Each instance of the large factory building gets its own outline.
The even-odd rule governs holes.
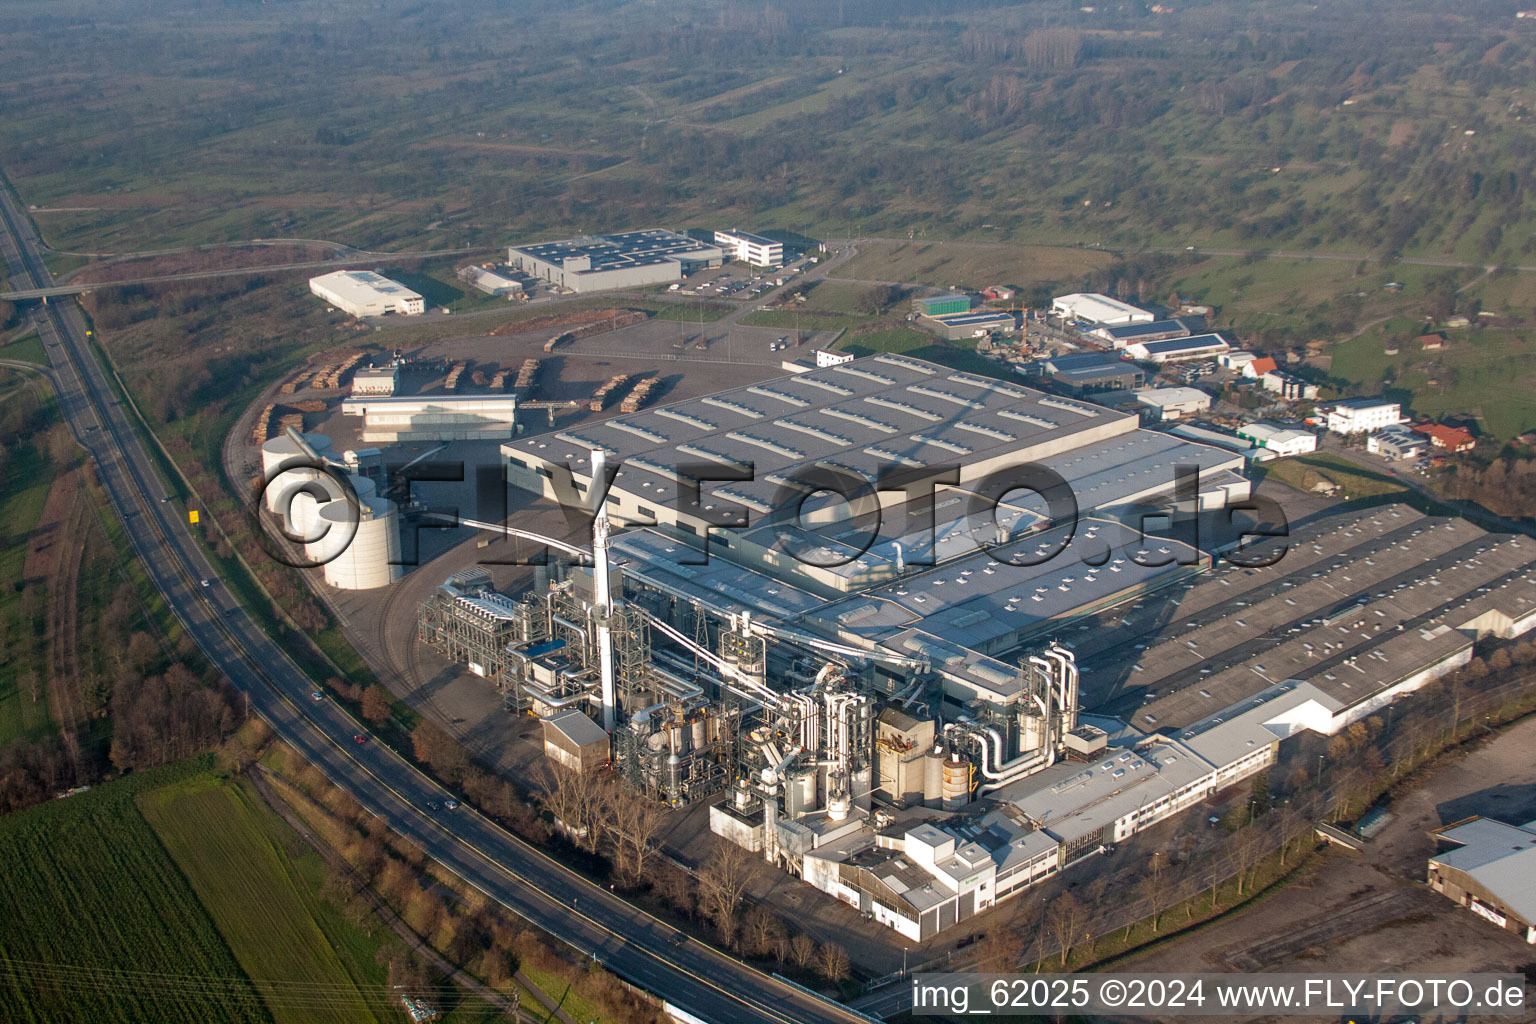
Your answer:
[[[579,293],[626,288],[637,288],[680,280],[694,269],[720,266],[726,258],[723,247],[664,229],[649,229],[609,235],[584,237],[508,248],[509,268]]]
[[[387,314],[416,315],[424,312],[424,298],[417,293],[396,282],[371,271],[341,270],[310,279],[309,284],[312,293],[354,317],[382,316]]]
[[[454,577],[422,609],[420,638],[494,683],[510,707],[550,720],[551,757],[582,768],[601,762],[602,744],[571,712],[602,724],[616,770],[642,793],[676,807],[708,801],[710,829],[916,941],[928,938],[1273,764],[1280,742],[1303,729],[1330,735],[1469,660],[1479,637],[1516,637],[1536,623],[1532,544],[1394,506],[1311,520],[1282,540],[1289,554],[1271,566],[1240,567],[1216,558],[1224,543],[1204,536],[1193,545],[1147,521],[1248,496],[1240,454],[1138,429],[1136,417],[897,355],[879,355],[502,445],[512,482],[596,510],[592,553],[565,546],[572,560],[536,569],[532,590],[510,598],[490,591],[488,577]],[[931,493],[893,488],[848,516],[841,505],[785,502],[807,468],[871,479],[890,464],[920,472],[953,465],[952,482]],[[1029,462],[1051,468],[1074,492],[1078,514],[1068,518],[1013,482],[989,488],[987,476]],[[1199,467],[1199,489],[1175,498],[1176,467]],[[731,529],[710,525],[726,509],[747,515]],[[617,467],[605,496],[590,492]]]

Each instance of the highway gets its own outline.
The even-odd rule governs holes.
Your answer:
[[[807,1022],[841,1024],[868,1019],[841,1005],[782,982],[693,940],[675,944],[674,929],[577,875],[468,807],[431,812],[448,794],[398,755],[369,737],[352,717],[328,699],[312,700],[313,684],[220,583],[199,584],[216,574],[191,535],[181,503],[170,501],[90,345],[84,317],[72,300],[37,306],[33,318],[51,365],[61,411],[74,434],[95,461],[107,493],[152,581],[211,663],[248,696],[250,708],[328,778],[443,865],[526,920],[599,960],[606,969],[710,1024]],[[53,283],[31,225],[0,180],[0,251],[17,289],[48,289]]]

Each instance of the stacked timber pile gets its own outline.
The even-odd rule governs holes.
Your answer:
[[[271,438],[271,425],[275,404],[269,404],[263,409],[254,422],[252,434],[253,443],[259,446]]]
[[[529,392],[534,388],[537,382],[541,366],[541,360],[534,358],[527,358],[520,367],[514,385],[514,389],[521,394]]]
[[[454,363],[445,380],[444,387],[446,391],[454,391],[458,389],[460,377],[468,366],[467,360]]]
[[[302,433],[304,428],[303,417],[302,413],[294,412],[280,415],[277,420],[280,431],[290,427]]]
[[[498,369],[490,379],[489,387],[493,391],[503,391],[506,387],[506,380],[510,371],[503,369]]]
[[[619,374],[611,378],[597,389],[588,403],[590,411],[601,412],[615,395],[630,378],[629,374]]]
[[[647,404],[656,388],[660,385],[661,381],[659,377],[652,376],[640,380],[623,400],[620,407],[621,412],[629,413],[639,411]]]

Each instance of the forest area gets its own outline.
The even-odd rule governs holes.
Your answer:
[[[1110,8],[981,0],[884,4],[858,0],[649,4],[603,0],[525,11],[514,26],[479,5],[386,3],[365,20],[304,0],[272,5],[110,5],[74,0],[64,9],[27,0],[0,11],[0,52],[14,72],[0,94],[0,140],[18,185],[47,215],[62,246],[231,240],[269,235],[336,237],[371,248],[503,243],[518,235],[632,227],[645,222],[725,226],[738,219],[817,235],[921,233],[1018,241],[1290,246],[1512,262],[1532,252],[1532,35],[1503,8],[1372,1],[1346,5],[1208,3]],[[106,67],[129,84],[122,93],[107,87]]]

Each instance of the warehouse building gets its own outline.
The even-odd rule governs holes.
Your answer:
[[[780,267],[784,261],[784,247],[782,243],[763,236],[734,230],[728,231],[718,231],[714,231],[714,242],[727,254],[728,258],[754,266],[765,268]]]
[[[1055,356],[1016,368],[1016,372],[1027,379],[1043,377],[1058,389],[1070,394],[1087,395],[1111,391],[1129,391],[1145,386],[1146,372],[1135,363],[1101,352],[1083,352]]]
[[[1074,293],[1053,298],[1051,314],[1066,320],[1074,320],[1096,325],[1120,325],[1155,322],[1156,318],[1151,312],[1102,294],[1094,293]]]
[[[624,288],[636,288],[677,281],[696,269],[721,266],[726,255],[720,246],[702,242],[685,235],[662,229],[648,229],[630,232],[532,244],[508,249],[508,266],[513,270],[579,293]]]
[[[1352,398],[1331,403],[1327,409],[1326,424],[1330,432],[1345,434],[1371,432],[1404,423],[1400,403],[1378,398]]]
[[[1433,831],[1434,837],[1451,847],[1429,858],[1427,876],[1431,888],[1497,926],[1516,935],[1529,944],[1536,944],[1536,821],[1518,826],[1475,816]]]
[[[424,312],[424,300],[422,296],[400,284],[371,271],[341,270],[310,279],[309,284],[311,292],[338,309],[356,317],[369,317],[389,314],[416,315]]]
[[[1317,435],[1309,430],[1283,427],[1275,424],[1257,422],[1244,425],[1238,428],[1237,435],[1253,442],[1255,446],[1270,452],[1277,458],[1294,456],[1315,451],[1317,447]]]
[[[460,269],[458,276],[464,281],[485,294],[497,297],[520,297],[524,291],[522,283],[499,268],[476,266],[472,265]]]
[[[917,299],[915,304],[919,313],[926,317],[936,317],[949,314],[966,313],[972,309],[972,301],[969,295],[952,293],[946,295],[926,297]]]
[[[750,516],[758,526],[774,522],[795,511],[783,504],[796,492],[793,475],[826,465],[875,481],[882,466],[923,467],[957,466],[960,487],[974,486],[992,473],[1041,460],[1072,481],[1083,511],[1172,488],[1172,461],[1200,463],[1214,480],[1243,464],[1227,455],[1138,431],[1138,417],[899,355],[881,354],[571,429],[519,439],[502,447],[511,484],[558,500],[568,473],[579,494],[591,483],[586,469],[591,450],[602,447],[618,470],[609,493],[610,513],[622,521],[651,524],[680,536],[701,537],[726,510]],[[687,465],[716,464],[752,479],[701,483],[702,508],[685,504],[679,479]],[[887,507],[903,501],[900,491],[883,491],[879,498]]]
[[[1089,332],[1089,337],[1107,344],[1116,349],[1122,349],[1133,343],[1165,340],[1175,338],[1186,337],[1194,333],[1184,320],[1172,319],[1097,327]]]
[[[973,311],[925,316],[921,322],[947,340],[954,341],[977,337],[994,332],[1010,334],[1018,330],[1018,321],[1014,314],[1000,311],[977,310]]]
[[[1219,334],[1211,333],[1159,341],[1134,343],[1126,346],[1125,353],[1130,358],[1159,364],[1163,363],[1217,358],[1231,347],[1228,341]]]
[[[398,443],[414,441],[442,441],[465,440],[506,441],[515,435],[517,402],[515,397],[506,395],[462,396],[387,396],[369,397],[355,394],[342,402],[343,414],[364,417],[361,440],[370,443]]]
[[[1189,387],[1166,387],[1162,388],[1147,388],[1135,392],[1136,401],[1146,408],[1149,418],[1156,423],[1193,417],[1210,409],[1211,396],[1200,389]]]

